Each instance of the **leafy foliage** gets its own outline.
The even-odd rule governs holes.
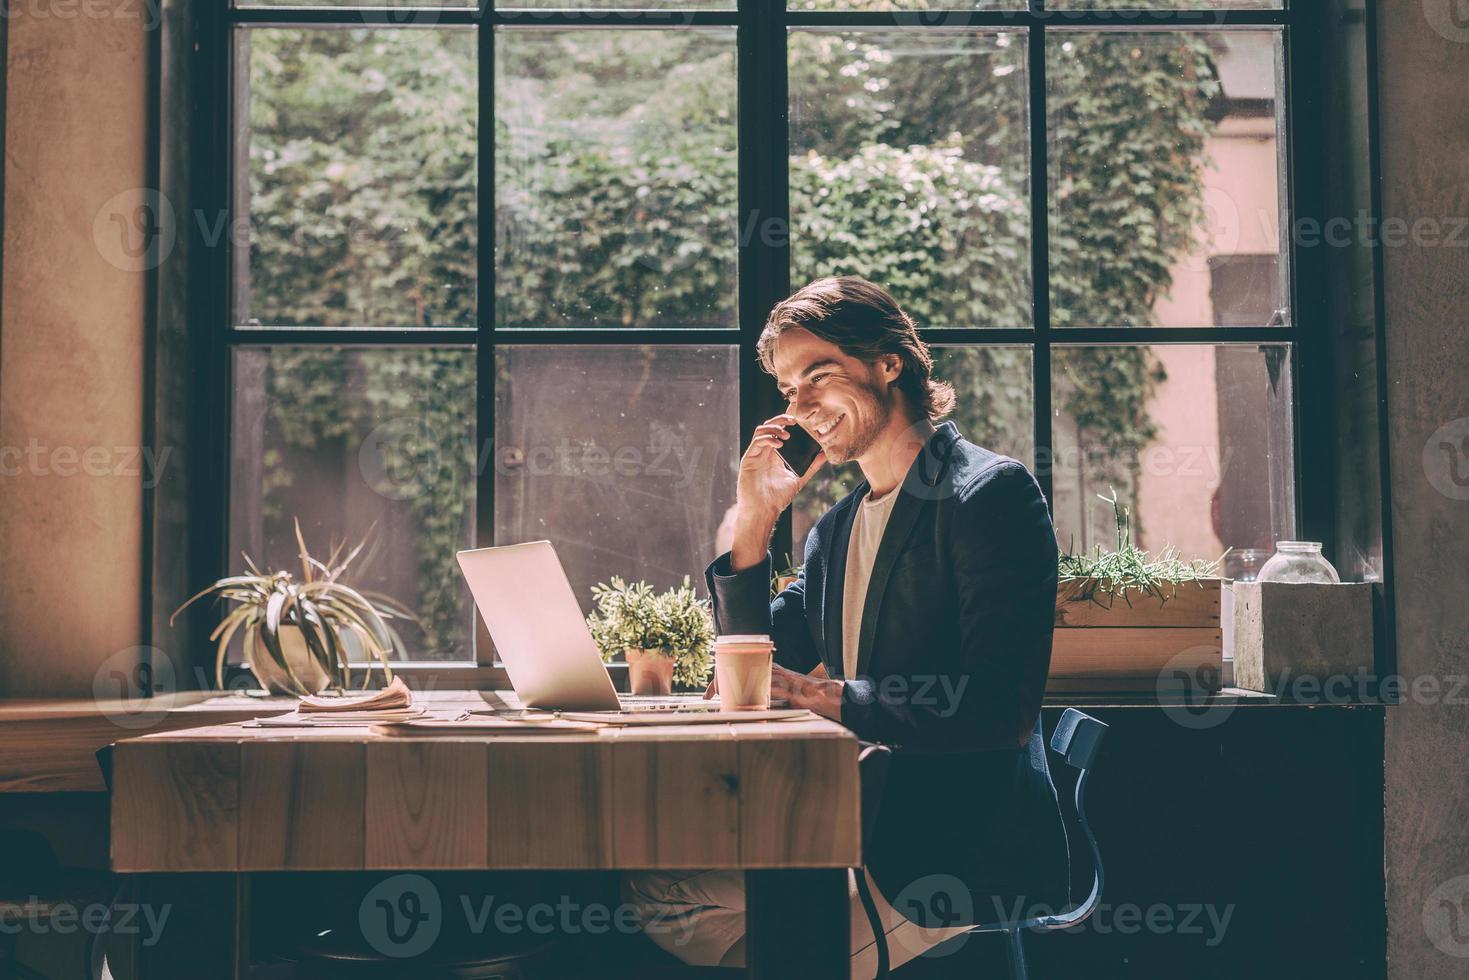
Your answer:
[[[1098,495],[1099,499],[1112,505],[1116,530],[1115,550],[1107,551],[1099,543],[1090,554],[1061,554],[1059,561],[1059,582],[1064,592],[1069,585],[1074,598],[1095,601],[1098,595],[1121,599],[1131,605],[1129,593],[1136,592],[1164,601],[1177,594],[1178,586],[1191,583],[1199,586],[1206,579],[1216,578],[1223,559],[1182,561],[1173,548],[1166,548],[1156,559],[1135,545],[1132,530],[1130,509],[1121,505],[1114,488],[1109,496]]]
[[[628,583],[619,577],[613,577],[609,583],[600,583],[592,588],[596,609],[586,620],[605,661],[609,662],[629,648],[656,651],[675,659],[674,678],[676,684],[692,687],[706,683],[712,666],[711,646],[714,638],[713,624],[708,601],[698,598],[687,576],[681,586],[657,595],[647,582]]]
[[[223,688],[223,670],[230,641],[243,628],[246,652],[263,649],[297,695],[317,693],[294,670],[282,647],[281,630],[290,626],[299,630],[313,662],[343,690],[351,684],[350,636],[368,656],[362,687],[370,682],[374,662],[380,662],[387,681],[392,679],[388,653],[402,653],[402,639],[387,620],[415,618],[413,613],[388,596],[348,586],[345,573],[367,544],[365,540],[343,557],[341,544],[334,548],[325,563],[309,555],[298,523],[295,528],[302,570],[300,580],[285,570],[262,572],[248,555],[243,556],[248,572],[223,578],[185,601],[170,617],[170,626],[185,607],[210,594],[236,603],[209,637],[217,642],[216,683]],[[270,674],[257,669],[257,677],[264,683]]]

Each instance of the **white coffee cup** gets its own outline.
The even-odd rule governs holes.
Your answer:
[[[722,710],[762,710],[769,707],[774,645],[769,635],[720,635],[714,640],[715,677]]]

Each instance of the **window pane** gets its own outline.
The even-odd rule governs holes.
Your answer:
[[[736,6],[736,0],[502,0],[496,3],[496,11],[500,13],[511,12],[518,9],[559,9],[578,10],[583,9],[606,10],[658,10],[671,9],[704,10],[716,9],[733,10]]]
[[[239,322],[272,325],[376,326],[473,326],[475,309],[476,56],[473,29],[241,29],[236,52],[249,106],[237,137],[241,168],[249,174],[249,186],[236,188],[236,212],[248,218],[248,243],[236,240],[236,315]]]
[[[615,575],[631,580],[646,580],[661,590],[680,583],[686,574],[703,593],[703,569],[717,554],[716,541],[733,508],[738,458],[738,360],[736,347],[504,346],[497,353],[495,472],[496,543],[507,544],[546,539],[553,542],[584,610],[591,611],[590,587]]]
[[[1282,126],[1280,33],[1276,31],[1096,32],[1065,30],[1048,34],[1053,324],[1057,326],[1162,326],[1269,325],[1288,322],[1286,272],[1281,246]]]
[[[933,348],[935,362],[933,377],[953,385],[957,397],[954,411],[949,417],[964,438],[992,451],[1017,458],[1028,466],[1034,465],[1033,356],[1029,347],[999,346],[942,346]],[[822,515],[864,479],[856,462],[824,467],[802,492],[794,505],[793,524],[794,553],[797,562],[804,553],[806,535]],[[788,556],[774,556],[778,566],[785,567]]]
[[[1053,502],[1061,548],[1074,553],[1116,546],[1112,507],[1097,498],[1115,488],[1119,500],[1132,508],[1135,543],[1157,555],[1171,546],[1185,559],[1216,559],[1228,548],[1273,549],[1274,541],[1294,536],[1294,515],[1290,348],[1282,345],[1059,346],[1053,349]]]
[[[240,8],[263,7],[367,7],[386,8],[378,11],[366,10],[362,12],[363,22],[367,24],[431,26],[435,21],[435,9],[470,8],[478,6],[479,0],[235,0],[235,6]]]
[[[292,522],[299,520],[309,550],[323,561],[338,541],[352,546],[369,535],[373,543],[354,563],[355,583],[387,593],[413,609],[423,622],[399,626],[411,660],[471,660],[471,604],[456,564],[455,551],[472,546],[475,490],[475,358],[468,348],[399,348],[275,347],[239,349],[235,354],[231,443],[230,546],[234,563],[243,550],[263,569],[300,570]]]
[[[497,324],[514,327],[652,327],[735,326],[737,230],[735,35],[733,28],[672,30],[501,28],[496,35]]]
[[[877,31],[799,30],[790,34],[790,163],[793,271],[798,284],[825,275],[856,274],[888,286],[924,327],[993,327],[1025,325],[1031,322],[1026,36],[1018,32],[913,29]]]
[[[1047,0],[1047,7],[1051,10],[1073,9],[1138,11],[1145,10],[1194,10],[1207,11],[1278,9],[1284,8],[1284,0]],[[1137,18],[1128,18],[1128,23],[1137,24]]]
[[[968,23],[963,11],[1025,10],[1028,0],[787,0],[787,9],[794,11],[840,10],[860,10],[865,11],[942,9],[944,13],[912,19],[911,26],[964,26]]]

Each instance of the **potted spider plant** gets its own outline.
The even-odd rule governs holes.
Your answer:
[[[597,608],[586,620],[605,662],[612,662],[620,652],[628,665],[630,690],[636,694],[670,694],[675,683],[684,688],[701,688],[707,681],[712,665],[713,626],[708,601],[698,599],[687,576],[681,586],[658,595],[647,582],[629,583],[615,576],[609,583],[600,583],[591,590]]]
[[[209,636],[217,644],[216,683],[223,689],[223,671],[229,643],[243,629],[243,646],[248,665],[263,688],[275,694],[313,695],[332,685],[342,690],[351,686],[351,656],[355,647],[369,659],[362,681],[364,690],[370,681],[374,661],[380,664],[387,680],[393,679],[388,655],[403,656],[402,638],[389,622],[394,619],[415,620],[413,612],[381,593],[353,588],[344,582],[345,573],[367,544],[366,538],[342,558],[343,545],[336,546],[324,562],[309,555],[298,521],[295,530],[301,564],[300,578],[288,570],[261,571],[248,555],[243,555],[246,572],[222,578],[184,602],[170,617],[170,626],[191,603],[210,595],[235,603]]]
[[[1218,689],[1222,675],[1223,651],[1221,611],[1222,581],[1218,574],[1222,559],[1183,561],[1171,546],[1155,556],[1134,544],[1130,509],[1120,503],[1114,489],[1111,496],[1097,496],[1113,507],[1117,547],[1108,551],[1099,545],[1090,553],[1060,555],[1049,688],[1053,691],[1156,691],[1162,677],[1185,671],[1202,687]]]

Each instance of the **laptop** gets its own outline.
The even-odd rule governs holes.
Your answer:
[[[462,551],[456,557],[520,702],[527,708],[569,711],[630,712],[718,712],[718,699],[705,700],[701,695],[640,696],[617,693],[556,553],[549,540],[520,544]]]

